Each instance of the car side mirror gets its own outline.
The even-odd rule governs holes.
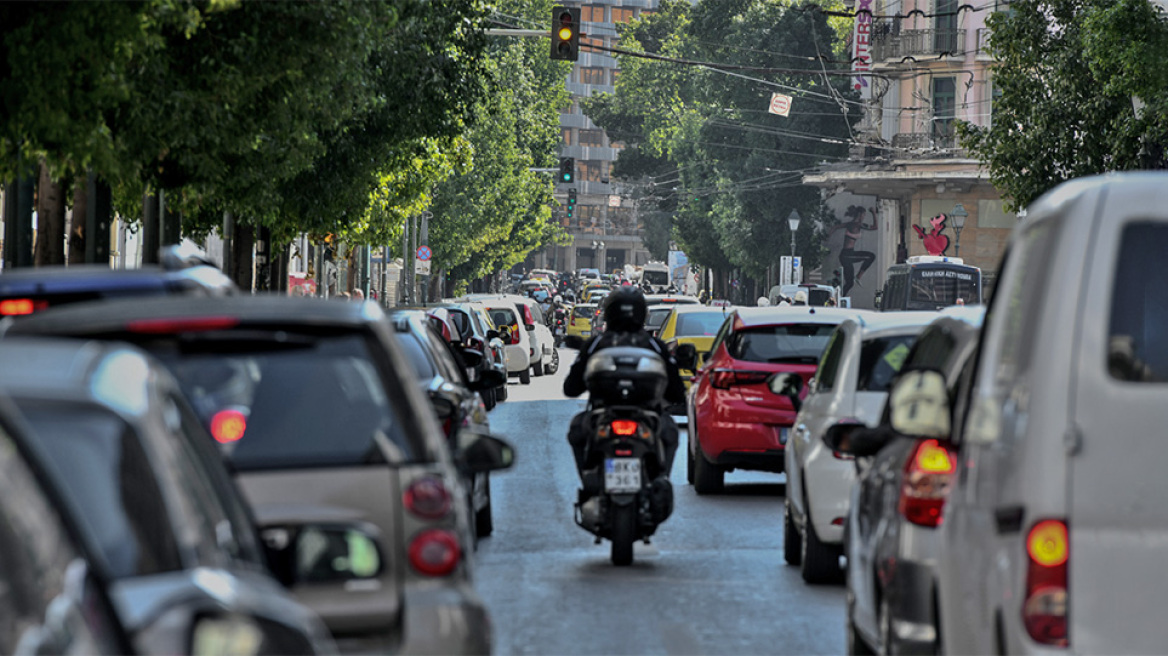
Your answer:
[[[462,466],[471,473],[481,473],[506,469],[510,468],[514,463],[514,448],[507,442],[491,435],[470,430],[463,430],[458,433],[457,441],[456,456]]]
[[[850,419],[842,421],[831,426],[825,431],[823,438],[824,443],[835,452],[842,453],[858,457],[868,457],[876,454],[888,443],[891,436],[889,432],[869,428],[863,423]]]
[[[439,393],[430,393],[430,401],[436,416],[440,420],[444,420],[453,416],[458,405],[452,400]]]
[[[486,330],[486,336],[488,340],[495,339],[501,339],[501,335],[499,331],[494,329]]]
[[[384,552],[379,543],[379,531],[374,525],[362,522],[342,523],[313,523],[298,525],[270,525],[263,527],[260,533],[268,558],[270,568],[276,579],[288,587],[303,583],[342,582],[376,578],[383,570],[385,563]]]
[[[584,344],[584,340],[580,337],[576,335],[569,335],[564,337],[563,345],[570,349],[578,350],[582,348]]]
[[[801,403],[800,394],[803,388],[803,382],[801,377],[797,373],[789,372],[779,372],[770,376],[767,380],[767,385],[771,392],[778,395],[787,397],[796,411],[801,410]]]
[[[679,367],[683,369],[691,370],[695,369],[697,362],[697,356],[696,347],[691,344],[681,344],[677,346],[674,354]]]
[[[469,384],[469,388],[475,391],[482,391],[491,389],[506,384],[506,375],[499,371],[492,368],[492,369],[481,371],[477,379]]]
[[[894,430],[904,435],[949,440],[951,433],[951,412],[949,396],[944,377],[940,372],[932,370],[913,370],[901,374],[890,389],[888,404],[891,424]]]

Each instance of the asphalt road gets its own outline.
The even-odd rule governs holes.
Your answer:
[[[844,590],[841,586],[811,587],[803,583],[796,568],[785,565],[781,556],[783,476],[746,472],[730,473],[724,495],[699,497],[685,481],[684,441],[674,462],[675,511],[648,544],[636,544],[634,565],[622,568],[611,566],[609,542],[595,545],[593,536],[574,525],[572,514],[578,481],[565,435],[570,417],[583,407],[583,401],[564,397],[560,387],[576,352],[561,349],[561,371],[523,386],[512,380],[508,399],[491,412],[492,431],[512,442],[518,454],[515,468],[491,475],[495,533],[480,543],[476,561],[477,586],[493,617],[496,654],[838,654],[844,651]]]

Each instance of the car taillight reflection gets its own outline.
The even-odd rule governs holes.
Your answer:
[[[411,542],[408,549],[408,556],[411,566],[418,572],[427,576],[444,576],[453,572],[457,566],[461,556],[461,549],[457,537],[450,531],[439,529],[428,529],[418,534]]]
[[[1049,519],[1036,523],[1028,533],[1026,544],[1028,563],[1025,593],[1022,610],[1023,621],[1027,632],[1037,643],[1065,648],[1069,645],[1068,632],[1068,579],[1069,539],[1066,521]]]
[[[403,503],[407,510],[415,515],[424,519],[439,519],[447,515],[451,508],[451,497],[442,481],[434,477],[427,477],[418,480],[411,484],[404,493]]]
[[[911,523],[927,527],[938,527],[942,520],[942,512],[955,468],[955,460],[952,452],[936,440],[930,439],[920,441],[906,464],[898,507],[900,514]]]
[[[246,430],[247,418],[240,410],[226,409],[215,413],[210,422],[210,430],[213,437],[217,442],[225,444],[237,441],[242,438]]]
[[[0,302],[0,315],[5,316],[18,316],[32,314],[33,312],[42,310],[48,307],[48,301],[23,298],[21,299],[6,299]]]
[[[715,369],[711,377],[711,385],[716,388],[721,389],[728,389],[732,386],[736,385],[759,384],[763,383],[774,372],[754,371],[737,371],[730,369]]]

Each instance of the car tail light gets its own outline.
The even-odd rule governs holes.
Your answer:
[[[911,523],[928,527],[938,527],[942,519],[942,512],[956,466],[953,452],[934,439],[920,441],[906,463],[898,507],[898,511]]]
[[[1025,628],[1032,639],[1042,644],[1060,647],[1068,647],[1068,581],[1069,537],[1066,521],[1050,519],[1037,522],[1028,533],[1026,544],[1028,563],[1025,594],[1022,612]]]
[[[759,384],[765,382],[767,378],[774,372],[751,371],[737,371],[730,369],[715,369],[711,378],[711,383],[715,388],[724,389],[728,389],[734,385]]]
[[[224,444],[237,441],[242,438],[246,430],[246,417],[240,410],[226,409],[218,412],[212,417],[210,424],[211,433],[215,440]]]
[[[33,312],[42,310],[48,307],[48,301],[23,298],[24,299],[6,299],[0,302],[0,315],[5,316],[15,316],[32,314]]]
[[[411,566],[418,572],[424,575],[436,577],[448,575],[455,570],[461,557],[461,549],[457,538],[451,531],[439,529],[427,529],[415,536],[408,547],[408,556]]]
[[[128,322],[126,328],[131,332],[149,334],[170,334],[212,331],[232,328],[239,325],[239,319],[235,317],[191,317],[191,318],[159,319],[149,319],[137,320]]]
[[[403,502],[407,510],[419,517],[426,519],[439,519],[447,515],[451,508],[451,496],[441,480],[434,477],[427,477],[418,480],[411,484],[404,493]]]
[[[522,333],[520,332],[518,324],[513,326],[512,335],[512,345],[520,345],[522,338]]]

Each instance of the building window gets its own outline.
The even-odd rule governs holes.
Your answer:
[[[605,6],[587,5],[581,6],[581,21],[605,23]]]
[[[578,160],[576,163],[580,179],[586,181],[598,182],[608,178],[608,162],[601,160],[588,160],[582,161]]]
[[[613,207],[608,209],[609,225],[609,234],[633,236],[638,234],[637,225],[632,208],[619,207]]]
[[[562,137],[562,141],[563,145],[572,145],[572,130],[569,128],[562,128],[561,131]]]
[[[588,84],[601,85],[605,84],[605,69],[601,67],[580,67],[579,78],[581,83]]]
[[[612,7],[612,23],[626,23],[633,19],[633,8]]]
[[[936,146],[943,148],[952,148],[954,144],[955,96],[956,83],[955,78],[933,78],[932,83],[933,117],[931,136]]]
[[[599,130],[581,130],[579,133],[579,141],[578,145],[583,146],[596,147],[600,147],[604,145],[603,140],[603,132]]]

